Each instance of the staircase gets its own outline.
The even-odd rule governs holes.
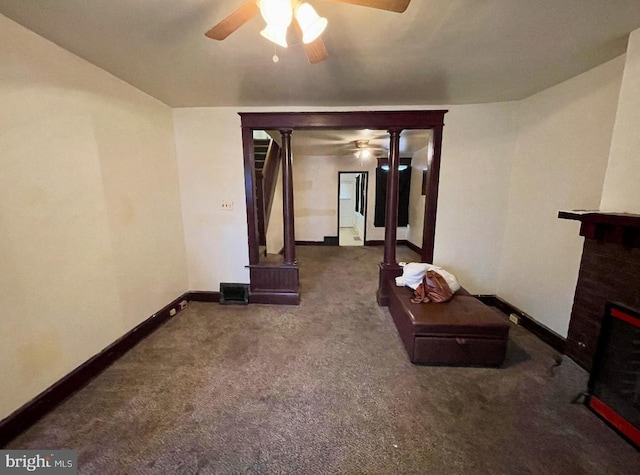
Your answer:
[[[272,252],[267,255],[266,240],[266,232],[269,227],[269,222],[282,160],[280,146],[274,140],[253,138],[253,155],[255,166],[255,188],[258,241],[258,245],[260,257],[258,262],[249,266],[250,272],[250,298],[253,303],[298,305],[300,301],[299,278],[299,270],[297,265],[283,265],[281,256]]]
[[[271,140],[267,139],[254,139],[255,180],[256,190],[256,197],[258,212],[258,226],[259,244],[261,248],[261,252],[263,252],[262,247],[266,245],[265,206],[264,208],[264,168],[267,156],[267,153]]]
[[[254,139],[253,143],[254,147],[255,177],[256,197],[259,243],[261,253],[266,252],[266,231],[268,224],[275,188],[276,180],[280,162],[280,148],[276,142],[270,139]]]
[[[262,174],[267,156],[268,149],[272,141],[269,139],[254,139],[254,151],[255,165],[256,175],[262,176]]]

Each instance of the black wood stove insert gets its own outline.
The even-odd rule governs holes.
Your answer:
[[[640,312],[615,303],[609,303],[606,307],[605,315],[602,324],[599,342],[595,356],[588,389],[587,406],[611,425],[635,445],[640,448]]]

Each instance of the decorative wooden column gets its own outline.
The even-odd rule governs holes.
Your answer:
[[[431,157],[428,157],[427,172],[428,191],[425,203],[425,215],[423,231],[423,237],[421,258],[422,262],[433,263],[435,240],[435,226],[437,210],[438,194],[442,144],[443,126],[441,125],[433,128],[433,153]]]
[[[298,305],[300,301],[299,270],[295,255],[295,238],[292,163],[291,140],[292,129],[280,129],[282,140],[281,154],[283,187],[284,245],[284,254],[282,262],[262,262],[255,265],[250,265],[250,303]]]
[[[291,149],[291,139],[292,129],[285,129],[280,131],[282,138],[282,162],[283,184],[283,204],[284,226],[284,255],[283,264],[292,265],[296,264],[295,249],[294,205],[293,196],[292,156]]]
[[[257,265],[259,262],[259,237],[256,204],[257,200],[255,190],[255,158],[253,142],[253,129],[246,127],[242,127],[242,136],[244,156],[245,190],[247,213],[248,241],[249,253],[249,265]]]
[[[388,306],[388,287],[390,280],[401,274],[401,268],[396,261],[396,248],[397,232],[398,210],[399,186],[399,145],[401,129],[393,129],[389,131],[390,137],[389,162],[389,170],[387,178],[387,186],[385,216],[385,238],[383,262],[380,264],[379,277],[379,284],[377,294],[377,301],[380,306]]]

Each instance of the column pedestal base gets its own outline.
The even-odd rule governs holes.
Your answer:
[[[389,298],[389,285],[396,285],[391,281],[396,277],[402,275],[402,267],[397,264],[389,264],[379,263],[379,286],[376,295],[376,299],[379,306],[388,306]]]

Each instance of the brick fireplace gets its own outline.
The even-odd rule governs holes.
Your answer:
[[[565,350],[566,354],[590,373],[589,386],[585,402],[589,408],[605,420],[636,446],[640,448],[640,309],[640,230],[640,215],[603,213],[597,212],[559,212],[560,218],[577,220],[581,222],[580,234],[585,239]]]
[[[582,257],[566,344],[566,354],[588,371],[591,371],[607,302],[617,302],[635,309],[640,309],[640,215],[624,214],[612,214],[596,212],[568,212],[560,211],[559,218],[577,220],[581,222],[580,235],[585,237]]]

